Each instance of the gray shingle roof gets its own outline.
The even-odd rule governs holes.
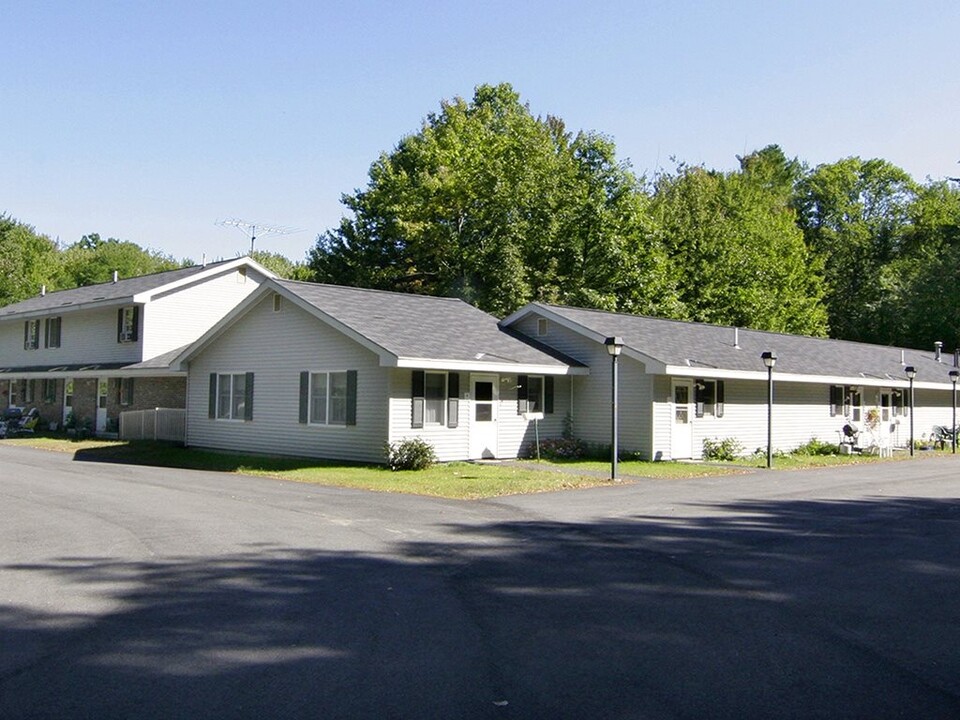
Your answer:
[[[62,310],[82,304],[121,301],[140,293],[149,291],[208,270],[221,264],[236,261],[232,259],[213,263],[208,263],[204,266],[199,265],[119,280],[115,283],[110,282],[58,291],[32,297],[20,302],[0,307],[0,319],[15,316],[20,314]]]
[[[505,363],[562,366],[580,364],[556,352],[540,349],[499,330],[498,319],[458,299],[281,280],[276,283],[317,309],[339,321],[355,332],[397,357],[430,360],[449,360],[476,363]]]
[[[738,330],[739,348],[734,346],[734,327],[680,321],[561,306],[534,304],[533,309],[541,307],[604,337],[621,336],[625,345],[666,365],[702,367],[706,375],[710,369],[766,372],[759,355],[771,349],[777,353],[776,373],[832,376],[878,380],[891,379],[906,380],[901,359],[901,350],[906,364],[917,368],[917,382],[949,382],[948,371],[953,369],[953,354],[945,354],[939,364],[935,359],[934,349],[921,350],[743,329]]]

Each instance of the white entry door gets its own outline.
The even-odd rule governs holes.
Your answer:
[[[497,458],[497,443],[497,411],[499,388],[499,380],[497,375],[471,375],[471,399],[472,405],[470,435],[470,457],[474,459]]]
[[[72,413],[74,386],[74,382],[73,378],[66,378],[64,381],[64,391],[62,425],[65,429],[69,418]]]
[[[101,433],[106,430],[107,416],[108,378],[99,378],[97,385],[96,432]]]
[[[672,408],[671,459],[683,459],[692,457],[692,434],[693,429],[692,420],[694,412],[693,403],[693,384],[691,380],[682,380],[674,379],[672,385]]]

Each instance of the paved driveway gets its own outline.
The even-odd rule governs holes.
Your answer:
[[[0,718],[314,717],[319,718],[960,718],[960,462],[949,457],[836,470],[770,473],[686,481],[652,481],[625,486],[472,503],[385,495],[207,473],[100,464],[0,444]]]

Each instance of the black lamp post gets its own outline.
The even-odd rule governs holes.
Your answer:
[[[951,430],[952,444],[952,453],[956,455],[957,447],[957,422],[956,418],[957,408],[957,383],[960,378],[960,371],[954,369],[949,371],[949,375],[953,385],[952,400],[952,426]]]
[[[914,382],[917,372],[914,366],[905,366],[904,371],[909,380],[909,395],[910,417],[910,425],[909,452],[911,457],[914,456]]]
[[[618,359],[623,347],[623,339],[616,336],[606,338],[604,343],[612,361],[612,396],[611,461],[611,480],[615,482],[619,481],[618,474]]]
[[[773,461],[772,438],[772,420],[773,398],[773,369],[776,363],[777,355],[775,351],[766,351],[761,354],[763,362],[767,369],[768,375],[768,402],[767,435],[768,442],[767,447],[767,468],[772,468]]]

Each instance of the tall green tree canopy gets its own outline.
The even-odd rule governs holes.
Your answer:
[[[37,234],[33,228],[5,214],[0,214],[0,306],[20,301],[38,293],[43,284],[52,285],[52,271],[56,266],[58,252],[56,244],[45,236]]]
[[[535,118],[509,85],[478,86],[471,102],[458,98],[441,104],[441,112],[427,116],[419,133],[403,138],[392,153],[382,155],[370,168],[368,187],[342,199],[353,217],[345,217],[338,228],[321,236],[310,254],[310,265],[320,281],[461,297],[489,311],[504,315],[533,298],[617,308],[620,299],[653,296],[635,281],[648,274],[653,264],[635,250],[643,229],[643,204],[634,176],[615,157],[612,141],[584,132],[572,137],[557,118]]]
[[[822,302],[823,290],[818,264],[811,259],[789,203],[791,178],[795,170],[775,147],[741,160],[742,170],[726,174],[697,167],[680,167],[676,173],[659,176],[654,189],[653,210],[675,279],[679,307],[673,316],[684,319],[811,335],[827,334],[827,312]]]
[[[109,282],[115,270],[122,279],[174,269],[185,266],[189,261],[180,261],[159,251],[143,248],[135,243],[111,238],[104,240],[95,232],[61,250],[55,286],[59,289]]]

